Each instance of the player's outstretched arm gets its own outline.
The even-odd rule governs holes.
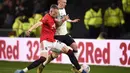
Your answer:
[[[68,18],[67,20],[68,22],[72,22],[75,23],[80,21],[80,19],[76,18],[78,19],[72,19],[74,20],[70,19],[69,14],[67,14]]]
[[[75,19],[73,20],[69,19],[66,21],[75,23],[80,21],[80,19]]]
[[[32,30],[37,28],[38,27],[42,25],[42,22],[40,21],[38,22],[31,27],[28,31],[32,31]]]
[[[38,21],[40,22],[38,22],[31,27],[26,33],[27,36],[29,36],[31,31],[34,29],[35,29],[43,24],[41,23],[43,22]]]

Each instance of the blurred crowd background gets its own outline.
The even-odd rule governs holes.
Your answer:
[[[130,0],[87,0],[68,0],[67,2],[66,11],[69,15],[71,19],[79,18],[80,20],[80,22],[76,23],[69,23],[68,21],[67,26],[68,30],[72,37],[77,38],[96,39],[130,39],[130,19],[129,21],[130,15]],[[44,14],[48,11],[51,4],[57,4],[57,0],[0,0],[0,36],[7,37],[28,37],[25,35],[25,31],[34,24],[41,19]],[[39,37],[40,35],[40,27],[38,28],[32,32],[30,37]]]

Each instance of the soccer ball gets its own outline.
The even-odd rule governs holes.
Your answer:
[[[86,64],[82,64],[81,67],[86,73],[89,73],[90,71],[90,66]]]

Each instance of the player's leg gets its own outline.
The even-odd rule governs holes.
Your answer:
[[[73,50],[75,56],[78,60],[79,55],[78,54],[78,48],[76,43],[72,37],[68,34],[65,35],[63,36],[64,35],[60,36],[62,35],[58,36],[55,36],[55,40],[56,39],[64,43],[68,46],[70,46]]]
[[[48,57],[44,63],[40,64],[38,68],[37,69],[37,73],[42,73],[43,69],[46,65],[46,64],[50,63],[53,59],[58,57],[58,54],[54,52],[52,52]]]
[[[73,49],[73,52],[77,60],[78,60],[79,55],[78,51],[78,47],[76,43],[73,38],[69,35],[67,35],[69,34],[65,35],[65,39],[66,39],[64,42]],[[77,70],[73,64],[72,65],[72,69],[70,69],[76,73]]]
[[[78,47],[75,41],[72,39],[70,40],[73,40],[73,41],[70,46],[73,50],[73,52],[77,60],[78,60],[79,55],[78,51]],[[70,70],[73,70],[75,68],[73,64],[72,65],[72,69]]]
[[[70,46],[73,50],[74,54],[78,61],[79,54],[78,53],[78,48],[76,42],[73,42]]]
[[[30,70],[38,66],[46,60],[46,57],[41,56],[41,57],[33,62],[22,70],[18,71],[16,69],[15,73],[25,73]]]
[[[78,61],[79,54],[78,56],[78,47],[76,43],[72,37],[68,34],[67,35],[66,34],[64,38],[66,39],[64,41],[66,45],[71,47],[73,50],[74,54]]]
[[[18,71],[16,69],[15,73],[25,73],[30,70],[37,67],[38,66],[45,61],[48,55],[48,50],[50,49],[46,49],[44,48],[49,46],[49,44],[45,41],[44,43],[44,40],[41,44],[41,49],[40,53],[41,57],[33,62],[28,66],[23,69],[24,70]],[[43,44],[45,44],[44,46],[43,48]]]
[[[37,73],[42,73],[43,69],[46,65],[46,64],[50,63],[53,59],[58,57],[58,54],[52,51],[53,52],[49,55],[48,56],[48,57],[45,62],[40,64],[37,69]]]
[[[68,55],[70,60],[72,64],[74,64],[77,70],[81,69],[80,68],[80,66],[75,56],[74,55],[73,51],[68,48],[68,46],[67,46],[61,42],[60,41],[56,41],[55,43],[54,41],[54,46],[53,47],[55,48],[51,49],[53,52],[60,53],[62,52]],[[44,62],[43,65],[45,64]],[[46,63],[47,63],[47,62],[46,61]]]
[[[27,71],[32,69],[38,66],[46,60],[46,58],[42,56],[37,60],[36,60],[30,64],[30,65],[23,69],[23,73],[26,73]],[[22,73],[22,72],[21,71],[21,73]]]
[[[73,51],[72,50],[67,47],[69,46],[67,46],[63,43],[59,41],[57,41],[55,46],[54,47],[56,48],[57,52],[58,50],[62,52],[63,53],[67,54],[71,62],[76,68],[80,73],[85,73],[83,69],[82,70],[75,56],[74,55]]]
[[[75,67],[76,68],[74,72],[77,73],[86,73],[80,66],[78,62],[78,61],[74,55],[73,51],[64,46],[63,49],[62,49],[65,54],[67,54],[71,62]]]

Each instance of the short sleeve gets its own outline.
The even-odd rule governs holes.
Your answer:
[[[44,18],[43,16],[41,20],[40,20],[43,24],[47,22],[47,19],[45,15]]]

